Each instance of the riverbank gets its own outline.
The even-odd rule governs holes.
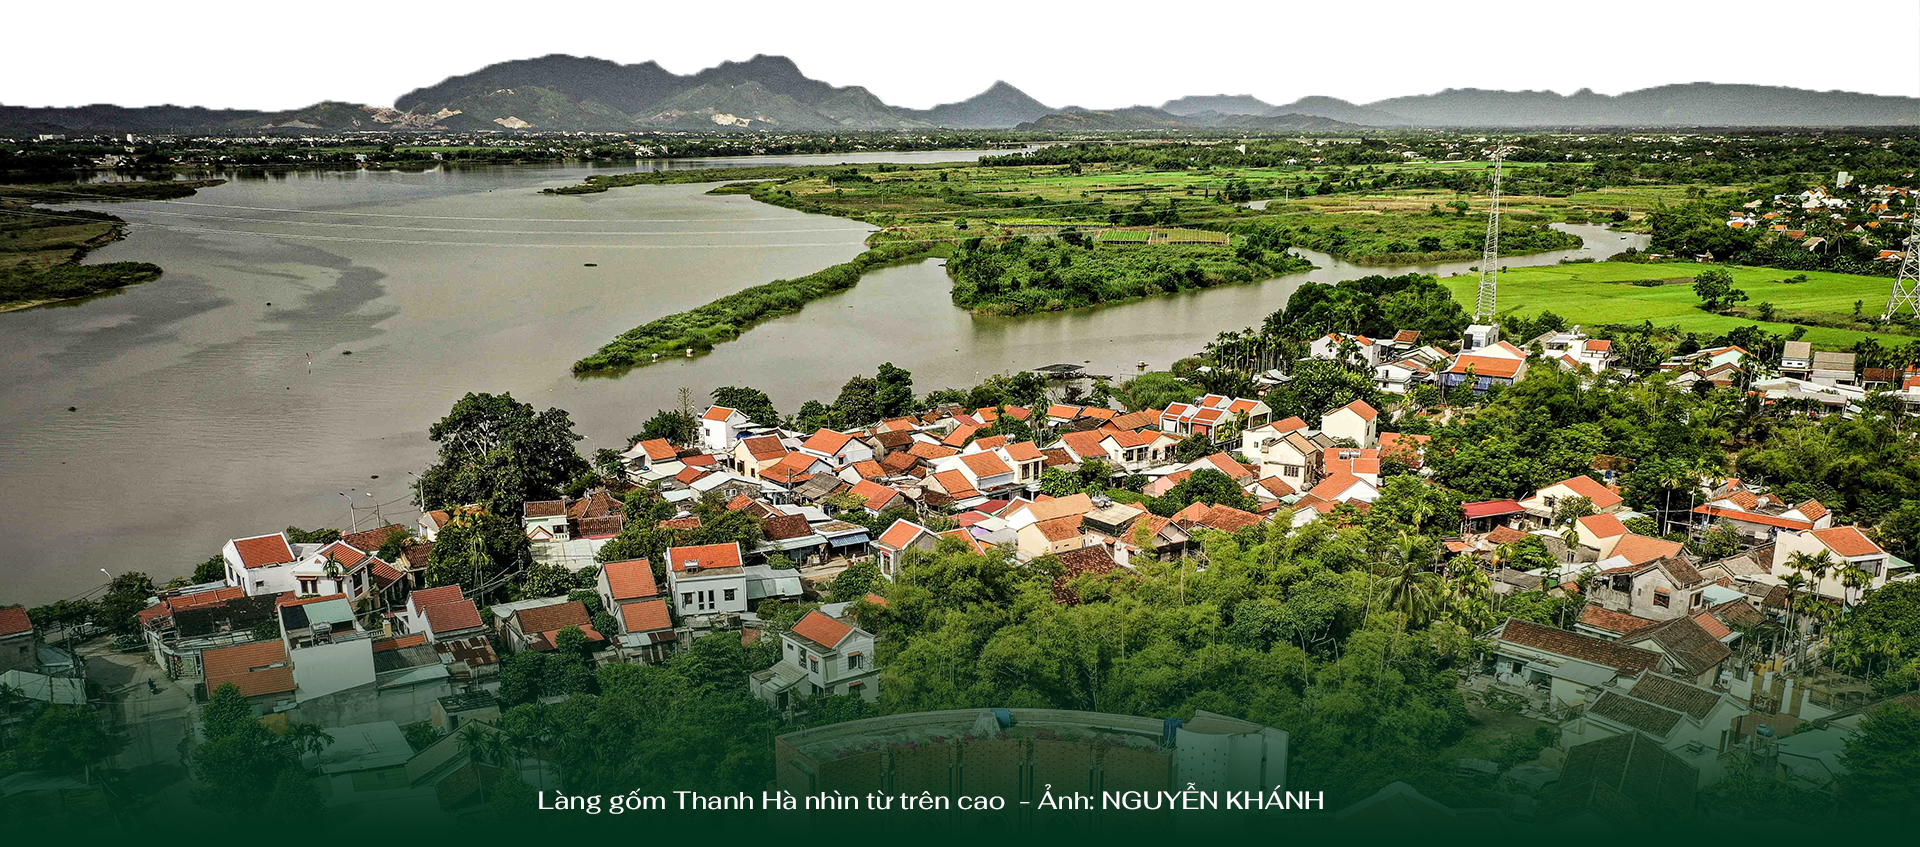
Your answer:
[[[1218,220],[1259,216],[1216,199],[1167,199],[1165,207],[1145,209],[1149,201],[1131,191],[1095,198],[1096,186],[1081,194],[1088,199],[1056,203],[1035,193],[1068,170],[954,162],[905,165],[785,166],[593,175],[576,184],[542,190],[556,196],[595,194],[630,186],[722,182],[713,194],[744,194],[768,205],[855,220],[882,227],[894,243],[877,254],[825,270],[829,281],[782,280],[725,297],[691,312],[670,315],[628,332],[573,365],[575,375],[618,372],[668,356],[703,352],[769,317],[796,311],[807,300],[844,290],[858,280],[843,277],[848,271],[939,255],[956,257],[949,267],[951,301],[977,315],[1010,316],[1078,309],[1224,285],[1248,283],[1312,269],[1312,263],[1287,252],[1290,245],[1266,232],[1231,236]],[[1122,227],[1152,227],[1206,238],[1152,240],[1150,232],[1140,232],[1139,243],[1109,244],[1086,233],[1116,231]],[[1131,177],[1113,170],[1102,184],[1117,190]],[[928,242],[926,249],[905,249],[906,241]]]
[[[162,267],[149,262],[116,262],[94,265],[81,264],[90,252],[124,238],[128,224],[118,217],[89,210],[59,209],[37,204],[70,204],[172,199],[194,195],[199,189],[222,184],[224,180],[40,185],[0,185],[0,312],[13,312],[61,302],[80,300],[160,278]]]
[[[854,259],[799,278],[774,281],[729,294],[694,309],[660,318],[627,331],[571,366],[574,374],[581,376],[615,376],[666,357],[687,356],[709,352],[718,344],[734,339],[761,323],[800,311],[808,302],[852,288],[869,271],[919,260],[946,256],[952,247],[950,242],[901,237],[897,234],[881,233],[869,240],[869,248]]]

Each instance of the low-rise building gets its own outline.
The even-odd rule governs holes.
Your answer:
[[[784,711],[798,707],[805,698],[823,695],[856,695],[869,702],[878,699],[879,670],[874,660],[874,636],[846,619],[830,617],[817,609],[806,614],[781,636],[782,650],[780,660],[771,667],[751,675],[749,681],[755,695]]]

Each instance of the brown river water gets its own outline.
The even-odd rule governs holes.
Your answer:
[[[1302,250],[1320,269],[1279,279],[1074,312],[1011,318],[978,318],[952,306],[938,260],[875,271],[853,289],[761,326],[706,356],[643,367],[619,378],[575,379],[568,365],[622,330],[760,282],[801,275],[856,256],[869,226],[770,207],[741,196],[706,196],[709,185],[641,186],[570,198],[537,194],[606,168],[526,166],[424,172],[291,172],[244,176],[180,202],[98,205],[139,225],[90,261],[151,260],[167,270],[161,280],[81,303],[0,315],[0,527],[10,542],[0,557],[0,603],[40,603],[85,592],[126,569],[168,578],[217,553],[223,540],[284,528],[413,521],[409,473],[429,463],[436,449],[424,433],[466,391],[510,392],[523,401],[567,409],[587,439],[582,451],[621,446],[657,408],[672,408],[683,385],[697,396],[728,383],[759,386],[789,413],[807,398],[830,400],[848,377],[889,361],[914,373],[918,390],[969,385],[988,375],[1059,362],[1084,363],[1092,373],[1131,374],[1142,359],[1161,369],[1223,331],[1256,324],[1301,285],[1377,273],[1462,273],[1471,262],[1389,268],[1356,266]],[[1583,225],[1584,249],[1507,259],[1510,267],[1613,254],[1640,238]],[[970,158],[978,153],[940,152],[768,157],[745,163],[928,162]],[[642,167],[735,165],[742,161],[684,160]]]

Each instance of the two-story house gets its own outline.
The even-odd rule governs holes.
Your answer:
[[[740,438],[741,432],[751,422],[746,414],[737,410],[720,406],[712,406],[702,416],[700,423],[701,445],[710,453],[723,455],[731,451]]]
[[[1272,408],[1262,400],[1244,398],[1233,398],[1210,393],[1193,403],[1172,403],[1160,414],[1160,428],[1163,432],[1190,437],[1203,437],[1218,441],[1242,431],[1263,426],[1272,420]]]
[[[869,702],[878,699],[879,671],[874,661],[874,636],[845,619],[837,619],[815,609],[809,612],[781,637],[781,658],[771,668],[750,675],[750,685],[755,695],[784,711],[795,708],[806,698],[823,695],[856,695]]]
[[[1363,400],[1355,400],[1322,416],[1320,429],[1322,433],[1336,440],[1344,439],[1361,448],[1376,448],[1378,443],[1378,411]]]
[[[741,438],[731,453],[731,464],[735,473],[754,479],[759,478],[762,472],[778,463],[792,451],[778,435],[765,435]]]
[[[448,585],[418,590],[409,595],[405,610],[402,614],[407,632],[424,634],[428,643],[466,639],[484,633],[484,624],[475,603],[465,597],[460,585]]]
[[[1630,555],[1637,555],[1638,540],[1645,537],[1629,534],[1616,551],[1616,555],[1601,561],[1598,572],[1588,585],[1589,603],[1617,612],[1651,620],[1660,621],[1691,615],[1709,602],[1704,590],[1712,583],[1704,577],[1684,554],[1677,543],[1654,539],[1647,541],[1672,545],[1670,551],[1639,563],[1630,563]]]
[[[739,614],[748,611],[747,583],[739,543],[733,543],[669,548],[667,553],[669,562],[668,577],[670,597],[678,614],[683,617],[711,618],[718,615]]]
[[[1896,576],[1893,561],[1885,550],[1853,525],[1823,529],[1781,532],[1775,537],[1774,554],[1770,570],[1771,581],[1775,582],[1792,573],[1799,573],[1808,580],[1807,590],[1829,599],[1853,604],[1858,602],[1865,591],[1879,589]],[[1824,553],[1828,564],[1824,574],[1817,575],[1795,567],[1795,553],[1817,557]]]

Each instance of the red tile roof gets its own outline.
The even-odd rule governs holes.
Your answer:
[[[590,626],[590,617],[583,603],[577,600],[551,605],[522,609],[514,614],[523,633],[552,632],[571,626],[585,628]]]
[[[457,601],[464,598],[460,585],[446,585],[414,591],[409,598],[409,602],[417,609],[422,609],[434,604]]]
[[[1793,507],[1811,520],[1818,520],[1828,514],[1828,510],[1818,500],[1809,500]]]
[[[617,602],[659,595],[656,579],[649,561],[645,559],[633,559],[607,563],[603,567],[603,573],[607,581],[611,598]]]
[[[920,535],[924,533],[931,533],[929,529],[918,524],[904,519],[898,519],[882,533],[877,543],[881,546],[897,551],[903,549]]]
[[[1615,545],[1610,557],[1623,557],[1635,565],[1642,565],[1660,559],[1681,554],[1685,548],[1682,543],[1630,533],[1626,533]]]
[[[204,651],[202,655],[205,684],[209,694],[228,683],[234,684],[243,696],[250,697],[294,691],[296,687],[284,644],[278,638]]]
[[[1356,414],[1363,420],[1371,421],[1377,418],[1378,411],[1363,400],[1357,399],[1335,411],[1350,411]]]
[[[920,459],[933,460],[950,456],[956,455],[959,451],[946,446],[923,441],[916,441],[906,452]]]
[[[670,461],[678,456],[678,452],[669,441],[663,438],[642,440],[638,445],[642,448],[649,460],[657,462],[662,461]]]
[[[1501,640],[1515,644],[1635,674],[1658,667],[1661,657],[1660,653],[1623,645],[1518,619],[1510,618],[1501,628]]]
[[[1487,533],[1485,537],[1488,542],[1498,545],[1507,545],[1519,543],[1529,537],[1527,533],[1506,525],[1501,525],[1495,527]]]
[[[21,634],[32,630],[32,624],[24,606],[17,606],[0,607],[0,636],[7,636]]]
[[[760,461],[774,460],[790,452],[779,438],[775,436],[759,436],[744,439],[740,442],[745,446],[753,458]]]
[[[716,406],[712,406],[703,415],[703,420],[714,421],[727,421],[732,415],[737,414],[737,410],[725,407]]]
[[[1463,515],[1469,519],[1492,517],[1524,512],[1525,510],[1518,502],[1510,499],[1504,500],[1486,501],[1462,504]]]
[[[851,487],[851,493],[855,496],[861,498],[867,508],[877,512],[882,510],[895,499],[901,497],[900,492],[890,487],[867,480],[862,480]]]
[[[408,528],[399,524],[393,524],[363,531],[345,534],[340,540],[344,543],[362,551],[371,553],[376,552],[383,546],[390,535],[395,532],[407,533]]]
[[[1457,358],[1447,372],[1453,374],[1464,374],[1470,366],[1477,377],[1494,378],[1513,378],[1525,363],[1523,360],[1466,355],[1462,355]]]
[[[1618,635],[1626,635],[1644,627],[1654,625],[1657,621],[1607,609],[1590,604],[1584,607],[1579,619],[1580,623]]]
[[[1694,514],[1701,514],[1736,521],[1789,529],[1803,530],[1811,529],[1813,525],[1812,521],[1798,520],[1755,512],[1750,512],[1710,505],[1700,505],[1691,510]]]
[[[546,501],[526,501],[523,505],[524,518],[535,518],[559,516],[565,514],[565,500],[548,500]]]
[[[624,604],[620,608],[622,625],[626,633],[643,633],[672,628],[672,622],[666,602],[663,598]]]
[[[232,542],[245,568],[254,568],[292,562],[294,557],[284,532],[243,539],[237,539]]]
[[[668,551],[668,557],[672,570],[684,573],[686,562],[695,561],[702,570],[710,570],[718,568],[737,568],[743,566],[738,543],[726,543],[684,547],[671,547]]]
[[[1628,531],[1623,523],[1613,514],[1598,514],[1581,517],[1578,522],[1588,534],[1601,539],[1610,538],[1624,534]]]
[[[1578,496],[1586,497],[1598,511],[1623,503],[1623,498],[1590,477],[1583,475],[1578,475],[1554,484],[1570,489]]]
[[[817,610],[812,610],[792,626],[792,633],[809,641],[830,649],[835,648],[853,632],[851,627]]]
[[[1811,531],[1813,536],[1839,556],[1851,558],[1883,554],[1884,550],[1861,532],[1857,527],[1847,526]]]
[[[988,452],[979,452],[961,456],[960,461],[973,471],[975,475],[982,478],[991,476],[1011,474],[1013,471],[996,453]]]
[[[424,608],[423,613],[427,620],[429,630],[436,634],[457,632],[481,627],[484,623],[473,600],[463,600],[439,603]]]
[[[807,450],[826,455],[835,455],[853,440],[853,436],[828,429],[821,428],[802,442],[802,447]]]

